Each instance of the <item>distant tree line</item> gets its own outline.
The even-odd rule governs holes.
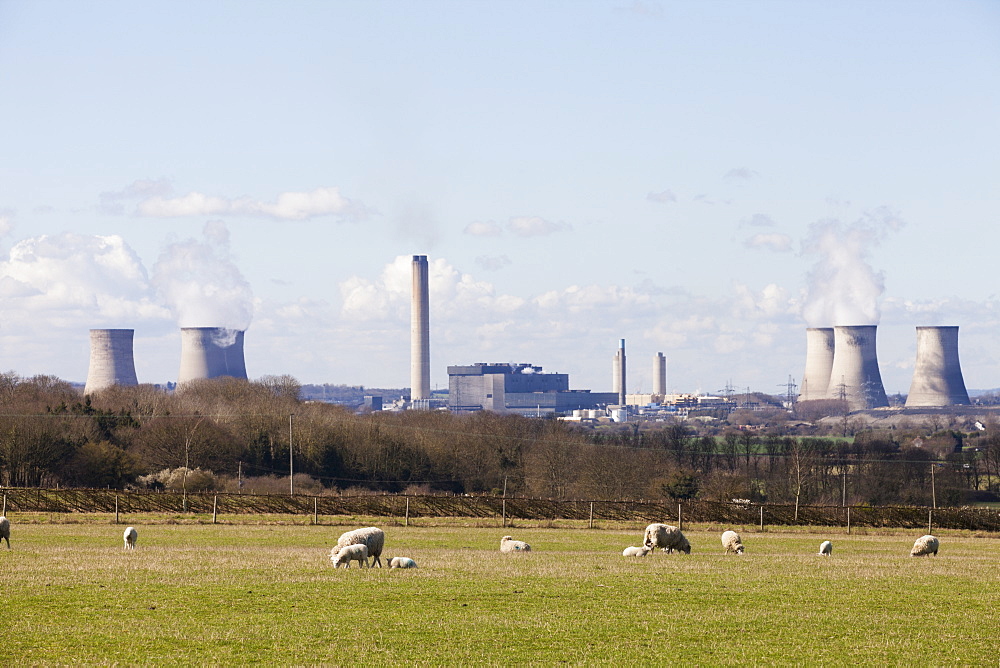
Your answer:
[[[85,398],[67,383],[47,375],[24,379],[11,372],[0,375],[0,486],[93,488],[178,487],[234,491],[251,484],[256,491],[287,492],[290,460],[298,492],[319,493],[346,491],[490,493],[537,497],[618,500],[682,499],[731,500],[793,504],[952,505],[993,497],[1000,485],[1000,426],[969,434],[958,430],[859,431],[853,438],[787,436],[787,422],[737,412],[723,420],[687,421],[583,427],[566,422],[484,412],[458,416],[442,411],[356,413],[340,406],[300,400],[300,386],[291,376],[268,377],[252,382],[229,379],[193,382],[169,394],[153,386],[113,387]]]

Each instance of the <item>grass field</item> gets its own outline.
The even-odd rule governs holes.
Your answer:
[[[386,556],[410,556],[420,564],[418,570],[332,570],[327,553],[345,527],[290,525],[135,524],[140,532],[136,551],[122,551],[121,527],[96,518],[90,523],[19,522],[14,516],[13,550],[0,549],[0,624],[5,663],[46,664],[335,664],[346,665],[564,663],[808,664],[836,665],[861,664],[996,665],[1000,628],[1000,547],[995,537],[942,533],[939,557],[918,559],[907,556],[917,532],[862,536],[742,531],[747,554],[723,556],[717,528],[687,530],[693,554],[623,559],[621,549],[641,543],[641,526],[625,530],[386,526]],[[531,554],[499,555],[498,542],[505,532],[533,544]],[[832,559],[815,555],[824,537],[835,542]]]

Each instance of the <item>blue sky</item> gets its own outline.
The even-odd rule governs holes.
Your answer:
[[[1000,3],[992,2],[224,2],[0,2],[0,368],[85,380],[90,327],[134,327],[137,373],[142,383],[177,379],[180,326],[244,326],[249,375],[290,373],[303,381],[406,387],[409,379],[409,256],[426,253],[431,261],[432,386],[447,386],[446,365],[488,361],[529,362],[570,375],[571,387],[608,391],[617,339],[627,338],[631,390],[650,390],[653,354],[668,356],[670,390],[714,392],[728,384],[772,392],[803,371],[806,326],[879,323],[879,357],[887,392],[908,391],[918,325],[959,325],[962,364],[969,388],[1000,387],[1000,304],[991,249],[1000,241]]]

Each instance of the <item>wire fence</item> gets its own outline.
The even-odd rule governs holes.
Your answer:
[[[310,515],[318,522],[319,516],[356,516],[393,517],[407,522],[412,518],[495,518],[504,524],[518,520],[534,521],[587,520],[591,526],[600,521],[647,523],[712,523],[732,525],[789,526],[829,526],[883,528],[937,528],[1000,532],[1000,513],[995,509],[979,507],[940,508],[885,506],[803,506],[701,501],[620,501],[560,500],[487,496],[384,495],[334,496],[159,492],[65,489],[9,488],[2,490],[4,512],[77,513],[183,513],[220,515]]]

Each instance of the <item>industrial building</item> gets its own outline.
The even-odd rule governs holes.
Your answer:
[[[90,363],[84,393],[90,394],[114,385],[125,386],[133,386],[138,385],[134,362],[133,347],[134,329],[90,329]]]
[[[958,326],[926,326],[916,328],[917,336],[917,348],[915,368],[905,407],[939,407],[970,404],[969,396],[965,385],[958,354]]]
[[[448,366],[449,390],[448,408],[453,412],[471,412],[485,410],[533,416],[584,409],[593,409],[618,402],[618,393],[593,393],[588,390],[570,390],[568,374],[543,373],[542,367],[529,364],[489,363],[479,363],[468,366]]]
[[[215,327],[190,327],[181,329],[181,360],[178,381],[179,385],[194,380],[207,379],[226,376],[242,379],[248,379],[244,356],[244,331]]]

